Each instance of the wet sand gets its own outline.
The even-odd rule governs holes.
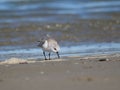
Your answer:
[[[27,63],[11,64],[5,64],[5,63],[0,65],[0,90],[119,90],[120,88],[120,54],[114,54],[110,55],[101,55],[77,57],[63,57],[63,58],[58,60],[56,59],[48,61],[37,61],[33,62],[27,61]]]

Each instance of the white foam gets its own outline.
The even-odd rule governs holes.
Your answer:
[[[18,58],[11,58],[4,61],[2,61],[1,60],[0,65],[11,64],[25,64],[39,62],[46,62],[59,61],[64,61],[62,59],[48,60],[34,61],[36,60],[30,60]]]
[[[4,61],[0,62],[0,65],[9,64],[21,64],[24,63],[22,64],[27,63],[34,63],[36,61],[28,61],[24,59],[16,58],[11,58],[9,59],[8,59]]]

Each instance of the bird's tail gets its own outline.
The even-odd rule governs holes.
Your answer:
[[[45,40],[41,39],[42,40],[36,41],[40,43],[36,46],[41,47],[42,47],[43,43],[44,45]]]

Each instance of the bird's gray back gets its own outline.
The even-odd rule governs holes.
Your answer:
[[[51,39],[47,39],[49,47],[58,47],[59,46],[56,40],[49,38]]]

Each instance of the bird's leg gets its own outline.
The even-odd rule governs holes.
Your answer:
[[[58,60],[60,58],[59,53],[60,52],[56,52],[56,53],[58,57]]]
[[[45,60],[47,60],[46,56],[44,51],[43,50],[43,54],[45,58]]]
[[[50,57],[50,51],[48,55],[49,55],[49,60],[51,60]]]

